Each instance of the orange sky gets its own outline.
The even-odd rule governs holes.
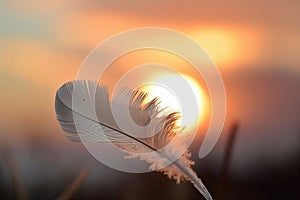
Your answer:
[[[274,67],[299,72],[299,65],[298,52],[300,52],[299,25],[299,18],[298,1],[290,1],[275,3],[269,0],[261,1],[232,1],[228,2],[208,1],[204,2],[191,0],[182,2],[167,1],[156,3],[133,1],[123,1],[116,3],[112,1],[82,2],[75,0],[54,1],[43,3],[33,0],[28,0],[21,3],[17,1],[2,1],[0,11],[0,40],[1,44],[0,65],[0,71],[16,76],[20,83],[27,81],[52,91],[65,81],[73,79],[81,63],[90,50],[100,42],[113,34],[133,28],[148,26],[159,26],[174,29],[188,35],[205,48],[207,52],[222,71],[238,69],[258,69]]]
[[[300,44],[298,20],[299,12],[296,1],[281,3],[274,3],[270,1],[258,1],[262,3],[243,1],[232,1],[224,3],[213,1],[206,2],[196,1],[173,2],[169,0],[155,4],[155,3],[132,1],[122,1],[117,4],[110,1],[103,1],[96,3],[86,3],[74,0],[66,1],[56,1],[41,4],[33,0],[29,0],[24,3],[9,1],[2,3],[0,38],[2,51],[0,59],[1,68],[26,77],[39,83],[49,82],[50,86],[54,82],[74,77],[74,73],[87,53],[100,42],[113,34],[133,28],[148,26],[160,26],[177,30],[191,37],[204,47],[208,53],[221,69],[225,69],[233,67],[254,67],[258,65],[280,65],[285,64],[287,68],[297,70],[299,63],[297,56]],[[39,74],[31,71],[39,72],[40,65],[43,65],[43,73],[51,74],[55,80],[44,77],[42,81]],[[269,9],[264,9],[265,5]]]

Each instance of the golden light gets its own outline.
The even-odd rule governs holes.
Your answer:
[[[193,91],[196,98],[198,104],[198,108],[200,112],[199,121],[204,117],[206,111],[205,108],[206,107],[205,105],[207,100],[206,99],[205,94],[203,89],[198,82],[193,77],[186,75],[184,75],[184,76],[190,85]]]
[[[172,74],[174,75],[165,75],[159,78],[155,84],[146,85],[139,89],[148,93],[149,95],[146,101],[152,100],[154,98],[158,97],[161,102],[160,107],[163,109],[167,108],[164,112],[182,112],[182,104],[184,103],[181,98],[180,100],[175,93],[168,88],[162,84],[158,84],[163,80],[167,80],[180,83],[182,81],[182,77],[185,79],[191,88],[194,94],[193,96],[196,98],[197,105],[189,105],[194,111],[198,109],[198,115],[196,116],[192,113],[190,115],[184,116],[185,122],[179,119],[178,123],[186,128],[186,130],[191,130],[197,127],[198,123],[202,120],[206,112],[205,107],[206,98],[203,90],[198,82],[192,77],[185,74],[180,76]],[[178,84],[179,90],[182,85]],[[185,91],[188,92],[190,91]]]
[[[240,28],[238,29],[233,27],[221,28],[208,27],[206,28],[193,30],[189,31],[189,35],[204,48],[213,61],[218,65],[224,66],[224,65],[228,66],[239,65],[254,59],[257,57],[257,52],[259,40],[258,33],[252,30],[249,30],[245,28]]]

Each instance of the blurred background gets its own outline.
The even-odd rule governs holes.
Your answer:
[[[83,60],[96,45],[110,36],[129,29],[152,26],[174,29],[187,35],[203,46],[218,67],[224,80],[227,94],[227,115],[224,130],[214,150],[204,159],[197,158],[200,143],[192,145],[193,158],[196,162],[194,168],[207,186],[215,199],[298,199],[300,180],[300,22],[300,1],[294,0],[280,1],[262,0],[198,1],[194,0],[180,1],[126,1],[103,0],[95,1],[65,0],[42,1],[32,0],[1,0],[0,5],[0,134],[0,199],[131,199],[203,199],[190,183],[177,184],[159,173],[137,174],[127,174],[113,170],[96,161],[84,148],[81,144],[71,143],[66,139],[55,118],[54,106],[55,92],[64,82],[76,79],[76,74]]]

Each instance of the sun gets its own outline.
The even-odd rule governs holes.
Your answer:
[[[206,99],[204,93],[204,91],[200,85],[195,79],[188,75],[184,74],[177,75],[171,74],[173,75],[165,75],[159,78],[153,83],[146,84],[140,88],[143,91],[147,92],[148,94],[146,101],[150,101],[154,98],[158,97],[161,102],[160,105],[161,109],[165,109],[164,113],[165,112],[177,112],[181,113],[184,105],[186,109],[185,115],[180,117],[182,118],[179,121],[180,125],[185,127],[187,130],[197,128],[197,126],[200,122],[205,114],[204,109]],[[169,82],[175,83],[178,90],[182,93],[181,97],[188,97],[186,98],[181,98],[165,83],[171,83]],[[190,91],[183,87],[182,81],[186,81],[190,87]],[[191,104],[191,98],[195,98],[196,104]],[[187,94],[192,92],[194,94]]]

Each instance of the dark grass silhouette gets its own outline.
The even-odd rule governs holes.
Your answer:
[[[78,174],[74,173],[61,176],[61,183],[57,183],[58,186],[54,186],[48,182],[44,183],[37,188],[29,190],[23,178],[24,174],[21,173],[20,166],[16,165],[18,159],[9,148],[2,145],[0,155],[0,200],[17,200],[21,199],[38,200],[68,199],[81,200],[128,200],[141,199],[145,200],[162,199],[182,200],[197,199],[203,199],[201,195],[188,183],[184,183],[177,185],[171,180],[167,179],[161,174],[155,172],[144,174],[128,174],[108,169],[108,172],[117,176],[122,180],[117,182],[112,186],[100,181],[91,183],[88,181],[92,174],[87,175],[85,169]],[[260,175],[248,177],[236,177],[230,170],[230,162],[235,145],[239,142],[237,137],[239,124],[234,122],[231,127],[223,153],[223,158],[221,170],[217,173],[212,170],[210,165],[205,162],[201,162],[201,167],[195,171],[201,173],[216,200],[230,199],[235,200],[246,199],[244,200],[287,199],[295,200],[299,199],[300,171],[300,151],[294,160],[280,167],[273,167],[264,160],[260,160],[267,166],[271,166],[267,169],[262,169]],[[4,177],[8,177],[12,180],[9,182],[4,181]],[[51,195],[47,195],[41,191],[50,191]],[[43,170],[49,170],[50,167]],[[70,166],[61,166],[65,168]]]

